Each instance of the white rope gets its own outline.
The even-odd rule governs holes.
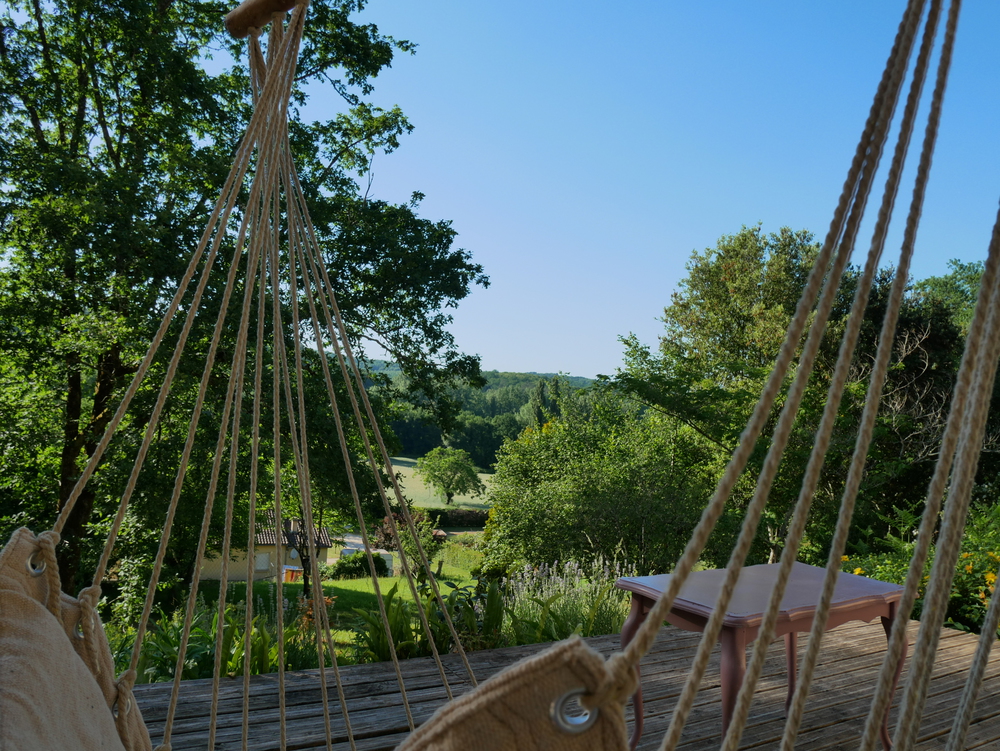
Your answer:
[[[899,92],[902,77],[920,13],[911,6],[902,24],[860,144],[844,193],[826,242],[810,278],[810,283],[818,285],[826,268],[822,254],[843,231],[840,248],[828,273],[796,374],[782,410],[735,548],[730,559],[717,603],[705,627],[695,660],[674,711],[670,726],[661,743],[661,749],[674,749],[678,743],[712,650],[718,640],[724,617],[743,563],[753,541],[769,490],[791,431],[839,284],[850,253]],[[656,604],[625,651],[626,658],[637,660],[647,649],[637,644],[642,636],[649,645],[697,557],[709,529],[700,535],[697,529],[665,593]],[[811,296],[806,289],[771,377],[786,369],[792,355],[784,350],[796,342],[790,336],[803,328],[811,312],[801,304]],[[746,458],[736,464],[743,447],[742,440],[712,501],[720,513],[733,484],[723,487],[731,470],[738,476],[745,465]],[[849,216],[843,223],[847,200],[854,200]],[[628,653],[636,645],[634,657]]]
[[[963,431],[957,453],[934,561],[921,615],[920,627],[894,742],[900,751],[908,751],[914,744],[940,637],[958,557],[985,429],[1000,350],[1000,284],[992,289],[985,342],[978,361],[968,363],[968,367],[975,368],[973,388],[963,416]]]
[[[982,684],[992,648],[997,639],[997,630],[1000,623],[1000,588],[994,578],[994,585],[988,609],[983,621],[977,647],[963,690],[945,751],[961,751],[965,746],[965,741]]]
[[[920,163],[899,260],[890,293],[857,439],[843,495],[839,517],[829,554],[824,585],[814,618],[809,641],[782,739],[782,751],[792,751],[816,666],[850,526],[892,352],[894,335],[900,307],[907,284],[917,225],[924,196],[937,130],[944,83],[947,77],[948,59],[943,55],[939,64],[938,86],[934,98],[938,106],[931,110]],[[909,133],[917,110],[926,66],[929,61],[940,4],[935,2],[931,7],[921,51],[918,58],[901,132]],[[873,243],[884,244],[888,217],[891,211],[888,198],[895,195],[895,189],[886,190],[886,200],[881,209]],[[893,173],[898,174],[895,165],[905,148],[902,137],[897,145]],[[895,616],[906,622],[907,613]]]

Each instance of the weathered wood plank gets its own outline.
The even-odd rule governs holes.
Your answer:
[[[826,634],[796,748],[805,751],[834,751],[857,747],[886,647],[880,624],[846,624]],[[355,743],[360,751],[390,751],[410,732],[391,663],[343,667],[340,671]],[[646,730],[639,749],[656,749],[666,729],[701,636],[665,627],[642,664]],[[943,748],[977,637],[945,629],[942,638],[917,744],[921,751]],[[770,646],[742,742],[741,749],[776,749],[784,729],[786,674],[783,643],[779,640]],[[327,748],[319,670],[286,673],[286,724],[290,751],[317,751]],[[684,751],[716,751],[722,742],[718,647],[713,652],[679,747]],[[183,682],[172,737],[173,749],[206,749],[208,740],[211,681]],[[254,751],[275,751],[280,746],[277,675],[250,678],[248,747]],[[429,657],[400,663],[415,723],[422,723],[448,699],[437,668]],[[1000,748],[1000,652],[992,658],[966,747],[981,749]],[[242,678],[224,680],[221,685],[215,751],[241,749],[244,698]],[[548,645],[533,645],[469,653],[469,660],[480,682],[516,661],[544,650]],[[162,736],[170,684],[136,686],[136,697],[156,744]],[[332,669],[326,671],[332,751],[348,751],[349,745]],[[453,692],[459,696],[472,686],[457,654],[441,658]],[[620,648],[617,634],[586,640],[599,653],[609,655]],[[902,685],[890,716],[892,726],[897,712]],[[807,638],[800,639],[799,654],[804,654]],[[915,639],[917,623],[910,623],[910,637]],[[631,727],[631,707],[626,713]]]

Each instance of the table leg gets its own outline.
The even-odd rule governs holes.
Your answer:
[[[724,738],[736,706],[738,694],[744,678],[746,667],[746,632],[742,629],[723,627],[721,634],[721,678],[720,683],[722,699],[722,733]]]
[[[788,685],[785,706],[786,717],[791,705],[796,687],[797,673],[797,632],[792,631],[785,634],[786,659],[787,669],[787,683]]]
[[[648,608],[652,605],[651,601],[633,592],[632,595],[630,612],[623,625],[621,633],[621,645],[623,649],[630,643],[638,629],[646,618]],[[639,682],[635,693],[632,698],[634,713],[634,729],[629,744],[630,749],[635,750],[643,731],[644,712],[641,681]],[[637,678],[639,678],[639,664],[635,666]]]
[[[885,714],[883,718],[880,734],[884,750],[889,751],[893,746],[888,727],[889,712],[891,707],[891,700],[886,708]],[[881,622],[888,642],[890,638],[893,625],[897,612],[898,603],[894,602],[889,604],[889,613],[888,617],[881,617]],[[890,693],[890,696],[894,695],[903,667],[907,651],[908,641],[904,638],[904,646],[898,663],[895,672]]]

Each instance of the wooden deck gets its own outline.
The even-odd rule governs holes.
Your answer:
[[[886,642],[878,622],[847,624],[828,633],[796,749],[803,751],[856,749]],[[358,750],[392,749],[407,736],[407,723],[391,663],[340,668]],[[646,729],[640,749],[657,749],[700,636],[664,626],[655,647],[642,663],[646,708]],[[944,629],[918,742],[920,751],[943,748],[977,637]],[[741,747],[745,749],[776,749],[782,732],[785,691],[784,646],[780,640],[772,645]],[[303,671],[286,675],[287,749],[326,749],[318,671]],[[720,747],[719,651],[717,647],[685,730],[681,747],[685,751],[705,751]],[[211,681],[188,681],[183,684],[172,737],[173,750],[207,748]],[[258,751],[279,749],[277,675],[256,676],[251,680],[249,748]],[[994,650],[967,741],[968,749],[1000,749],[1000,653]],[[428,657],[401,663],[415,722],[425,721],[447,699],[435,666]],[[223,683],[215,751],[241,749],[242,678]],[[155,744],[161,739],[171,684],[138,685],[134,692]],[[470,661],[480,681],[545,645],[469,653]],[[328,675],[334,750],[349,749],[331,670]],[[468,681],[455,655],[444,658],[456,694],[468,689]],[[618,636],[589,638],[588,643],[606,656],[618,648]],[[911,624],[911,645],[918,624]],[[802,638],[799,649],[803,652],[807,638]],[[894,727],[896,705],[889,726]]]

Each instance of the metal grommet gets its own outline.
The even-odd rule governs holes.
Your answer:
[[[112,706],[112,713],[115,719],[118,719],[119,715],[118,702],[117,699]],[[131,700],[129,697],[126,701],[124,712],[126,717],[130,711],[131,707]]]
[[[39,560],[41,550],[35,550],[26,562],[26,566],[29,573],[33,576],[39,576],[46,571],[46,565],[47,565],[44,559]]]
[[[588,692],[584,689],[576,689],[567,692],[550,705],[550,717],[557,728],[567,733],[578,734],[586,731],[596,722],[600,710],[596,707],[587,711],[580,704],[579,699]],[[576,707],[567,707],[571,702],[575,702]]]
[[[86,638],[82,628],[83,619],[83,615],[81,613],[81,617],[77,621],[75,627],[74,625],[73,634],[76,638],[82,639]],[[93,618],[91,615],[91,625],[93,625]]]

